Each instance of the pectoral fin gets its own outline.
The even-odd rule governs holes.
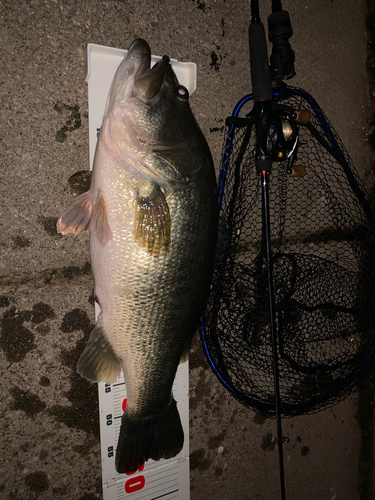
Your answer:
[[[112,232],[109,225],[106,206],[104,198],[102,194],[100,194],[97,199],[95,206],[95,233],[98,240],[101,245],[105,246],[108,241],[112,239]]]
[[[139,189],[136,201],[135,214],[134,237],[138,245],[154,256],[158,256],[163,253],[169,253],[171,241],[171,221],[169,207],[164,195],[159,186],[152,182],[148,182]]]
[[[90,228],[93,209],[93,204],[90,192],[86,192],[77,197],[73,202],[63,213],[57,221],[57,232],[63,234],[63,235],[71,233],[77,234]]]

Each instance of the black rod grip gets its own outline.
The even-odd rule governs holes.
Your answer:
[[[254,102],[265,100],[272,100],[271,74],[268,60],[268,56],[265,32],[263,24],[259,22],[250,23],[249,30],[250,64],[253,95]]]

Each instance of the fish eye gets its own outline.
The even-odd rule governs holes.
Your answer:
[[[189,97],[189,93],[185,86],[180,85],[176,87],[176,93],[179,98],[183,100],[187,100]]]

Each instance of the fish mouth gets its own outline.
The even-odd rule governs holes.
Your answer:
[[[151,52],[148,43],[142,39],[136,39],[131,45],[129,49],[129,53],[136,52],[140,60],[139,67],[136,74],[133,86],[133,92],[142,100],[148,101],[154,98],[159,92],[163,83],[166,70],[171,67],[170,64],[170,59],[168,56],[164,55],[161,60],[156,63],[151,67]]]

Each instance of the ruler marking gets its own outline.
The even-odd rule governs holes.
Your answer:
[[[155,483],[159,481],[163,481],[162,485],[172,482],[177,480],[177,484],[178,483],[178,479],[175,477],[173,477],[175,478],[168,481],[164,481],[167,479],[173,475],[165,475],[164,476],[157,478],[151,480],[151,477],[148,482],[150,484]],[[176,474],[172,474],[174,475],[172,476],[176,476]]]
[[[156,500],[160,498],[164,497],[171,494],[175,493],[179,491],[179,489],[177,489],[173,491],[159,496],[155,497],[149,500]]]
[[[161,480],[163,480],[174,475],[178,475],[178,470],[168,475],[162,475],[159,469],[159,466],[155,467],[155,470],[150,469],[145,466],[144,470],[140,473],[139,474],[143,475],[148,472],[149,472],[148,477],[147,484],[157,481],[157,479],[153,479],[155,476]],[[122,474],[116,473],[116,480],[119,481],[126,480],[127,476],[125,474],[121,473]],[[170,470],[165,471],[166,473],[171,472],[171,468]],[[178,467],[174,467],[175,470]]]
[[[165,477],[170,477],[174,475],[178,475],[178,470],[176,471],[171,471],[171,469],[167,470],[169,471],[165,471],[166,473],[171,472],[171,474],[169,475],[163,475],[163,479]],[[156,469],[153,474],[152,471],[149,476],[151,481],[151,479],[154,480],[153,478],[156,476],[157,477],[159,476],[160,478],[160,474]]]
[[[178,471],[178,465],[179,465],[175,460],[175,465],[171,464],[172,465],[169,469],[169,471],[172,471],[177,469]],[[153,472],[155,473],[150,473],[150,477],[156,474],[156,471]],[[175,457],[170,458],[172,459],[167,459],[169,460],[173,460]]]
[[[153,495],[157,494],[163,490],[155,491],[150,491],[148,492],[144,491],[145,495],[138,497],[138,500],[147,500],[145,499],[151,500],[155,500],[172,494],[179,491],[179,488],[178,488],[174,490],[155,497],[155,496],[150,497],[149,495],[151,494]],[[177,485],[176,485],[174,486],[179,486]]]
[[[145,483],[149,486],[144,490],[145,496],[146,497],[141,497],[139,498],[144,498],[148,497],[149,499],[149,495],[156,495],[168,489],[178,488],[172,491],[177,491],[179,488],[179,483],[178,481],[168,485],[165,483],[160,484],[158,485],[148,483],[150,482]],[[172,492],[168,493],[169,494]]]
[[[167,481],[164,481],[172,476],[170,476],[164,475],[159,478],[161,479],[156,478],[151,480],[149,477],[148,484],[151,484],[157,482],[158,480],[162,480],[163,481],[163,485],[177,480],[177,484],[178,483],[178,479],[176,477],[173,479],[171,479]]]
[[[154,495],[160,492],[156,491],[150,491],[146,493],[145,491],[142,492],[126,493],[124,490],[125,481],[121,484],[117,483],[117,497],[120,498],[129,498],[131,497],[136,498],[139,500],[156,500],[173,494],[177,492],[179,492],[179,488],[177,488],[169,492],[156,496],[154,496],[150,497],[150,494]],[[140,497],[139,493],[142,495]],[[121,497],[118,496],[121,495]]]
[[[178,480],[172,480],[168,481],[164,481],[159,484],[154,484],[155,489],[157,488],[166,489],[174,487],[178,487]],[[158,493],[158,490],[156,490],[155,493]]]
[[[138,492],[142,495],[135,497],[139,500],[146,499],[151,500],[155,500],[172,494],[179,491],[179,488],[173,490],[167,493],[160,495],[151,497],[148,495],[152,494],[154,495],[164,490],[169,488],[178,487],[178,463],[170,470],[166,470],[164,475],[160,475],[160,471],[156,470],[151,473],[146,481],[146,485],[149,486],[142,492]],[[128,478],[119,475],[120,477],[117,483],[117,489],[122,495],[124,486]],[[173,476],[175,477],[166,482],[166,479],[170,478]],[[122,498],[124,498],[131,495],[129,494]],[[153,484],[158,482],[160,484]]]

